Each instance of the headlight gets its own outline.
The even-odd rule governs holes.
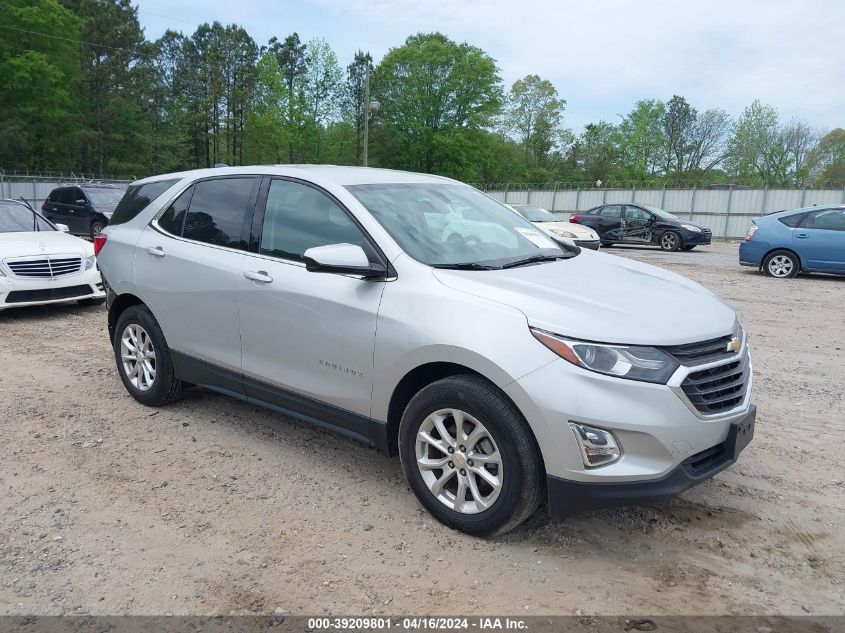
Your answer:
[[[699,227],[689,224],[681,224],[681,227],[689,231],[699,233],[702,231]]]
[[[551,232],[560,237],[575,239],[577,236],[573,233],[565,230],[559,229],[551,229]]]
[[[92,268],[97,258],[93,255],[90,256],[83,259],[84,269],[84,270],[88,270]]]
[[[552,351],[571,363],[588,370],[616,377],[653,383],[666,384],[680,364],[667,354],[656,348],[643,346],[608,345],[567,339],[543,330],[531,328],[532,335]]]

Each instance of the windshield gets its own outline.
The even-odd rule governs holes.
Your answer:
[[[56,229],[46,220],[25,206],[20,204],[5,202],[0,202],[0,233],[44,231],[52,231]]]
[[[558,221],[553,214],[543,208],[531,206],[514,206],[513,208],[524,217],[531,222],[554,222]]]
[[[117,206],[123,196],[124,192],[118,189],[102,188],[86,188],[85,193],[91,203],[95,207],[113,208]]]
[[[678,220],[677,216],[658,208],[651,205],[641,204],[637,205],[647,210],[658,217],[665,220]]]
[[[529,258],[559,258],[572,256],[571,252],[562,250],[557,244],[528,222],[499,203],[471,187],[458,184],[404,184],[386,183],[347,186],[348,190],[364,205],[408,255],[425,264],[441,267],[487,267],[498,268]]]

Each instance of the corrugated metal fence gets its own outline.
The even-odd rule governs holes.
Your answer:
[[[715,237],[728,238],[740,238],[744,236],[752,218],[777,211],[816,205],[845,204],[845,189],[648,189],[585,189],[535,190],[514,188],[486,192],[502,202],[530,204],[545,208],[564,219],[579,211],[583,211],[604,203],[640,203],[652,205],[711,229]]]
[[[13,199],[24,199],[34,207],[38,209],[54,188],[61,186],[91,182],[113,184],[125,189],[133,180],[115,179],[97,179],[87,178],[83,175],[62,176],[61,174],[47,175],[11,174],[0,171],[0,198]]]

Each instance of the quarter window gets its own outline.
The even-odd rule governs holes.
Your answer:
[[[210,244],[247,250],[247,243],[242,238],[244,224],[251,218],[250,203],[253,199],[254,178],[225,178],[203,181],[196,184],[185,219],[183,237]]]
[[[332,244],[347,243],[364,247],[364,235],[342,208],[326,195],[315,188],[296,182],[281,180],[273,180],[269,189],[263,224],[260,251],[263,254],[302,262],[304,252],[310,248]]]

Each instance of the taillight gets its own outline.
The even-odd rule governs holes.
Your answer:
[[[106,243],[107,239],[107,235],[100,233],[95,235],[93,241],[94,255],[97,256],[100,252]]]
[[[569,222],[576,223],[581,220],[581,216],[579,215],[574,215],[569,218]]]
[[[746,235],[744,239],[746,242],[751,241],[758,229],[758,227],[756,224],[752,223],[748,230]]]
[[[41,209],[42,211],[46,211],[46,199],[43,203],[42,201]]]

